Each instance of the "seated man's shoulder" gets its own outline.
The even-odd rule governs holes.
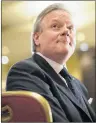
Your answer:
[[[14,64],[10,69],[10,71],[13,69],[24,71],[29,71],[29,72],[33,70],[40,70],[40,68],[36,62],[34,62],[34,61],[31,56],[30,58],[22,60]]]

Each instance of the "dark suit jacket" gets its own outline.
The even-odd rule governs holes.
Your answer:
[[[8,74],[7,81],[7,88],[6,86],[7,91],[18,90],[25,90],[39,93],[47,99],[50,105],[52,110],[53,120],[55,122],[65,122],[63,121],[70,122],[88,122],[96,121],[96,117],[93,111],[88,103],[87,96],[87,91],[84,85],[81,83],[75,78],[74,79],[72,83],[73,85],[74,91],[75,91],[77,96],[82,100],[82,103],[78,100],[70,90],[71,89],[68,89],[63,81],[54,70],[48,63],[46,60],[45,60],[40,56],[36,54],[34,54],[31,58],[21,61],[13,65]]]

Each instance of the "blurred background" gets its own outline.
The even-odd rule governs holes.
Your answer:
[[[80,80],[87,88],[89,92],[89,97],[93,98],[93,101],[92,106],[96,113],[96,91],[95,70],[95,1],[2,1],[2,6],[1,10],[2,14],[2,85],[2,91],[7,91],[5,90],[6,86],[6,78],[9,70],[12,65],[21,60],[32,56],[31,49],[31,33],[34,20],[39,13],[46,7],[50,4],[59,2],[64,4],[71,12],[73,14],[75,25],[76,23],[77,31],[76,37],[77,45],[76,50],[74,54],[69,60],[67,64],[68,69],[70,73]]]

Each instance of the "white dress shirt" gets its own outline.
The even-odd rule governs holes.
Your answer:
[[[65,83],[67,86],[68,86],[65,79],[58,73],[64,68],[62,67],[64,66],[50,59],[43,55],[39,52],[36,52],[36,54],[37,54],[44,58],[50,65],[56,72],[61,78]],[[67,66],[65,65],[64,65],[65,68]]]

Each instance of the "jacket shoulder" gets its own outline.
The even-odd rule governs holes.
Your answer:
[[[13,69],[17,69],[18,71],[18,69],[22,71],[25,71],[29,73],[29,72],[38,71],[42,71],[42,70],[39,66],[32,58],[33,57],[26,59],[25,59],[16,63],[10,68],[9,72]]]

